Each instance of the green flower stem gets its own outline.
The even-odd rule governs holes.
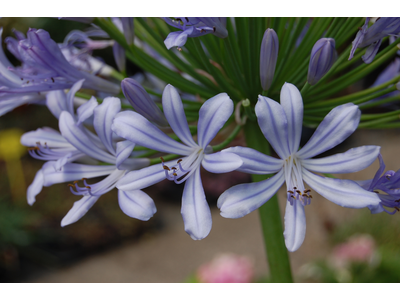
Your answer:
[[[345,42],[351,37],[355,38],[356,34],[359,29],[363,24],[364,23],[363,18],[359,17],[357,18],[355,17],[351,17],[353,18],[349,18],[349,22],[346,22],[345,24],[337,34],[337,38],[335,39],[336,43],[336,48],[337,48],[341,47],[344,42]]]
[[[368,103],[359,105],[360,109],[368,109],[373,107],[380,106],[380,105],[400,100],[400,96],[398,94],[397,96],[393,96],[384,98],[385,99],[375,101],[371,103]]]
[[[274,195],[272,198],[259,208],[259,212],[266,250],[267,258],[269,265],[271,280],[273,282],[293,282],[288,253],[284,242],[282,222],[278,202],[277,195]],[[247,146],[269,155],[270,150],[269,145],[259,128],[257,122],[252,122],[248,121],[244,128],[246,138]],[[268,179],[271,175],[252,175],[253,182],[257,182]]]
[[[91,99],[92,95],[86,94],[81,92],[77,92],[76,91],[75,96],[83,99],[87,99],[87,100]]]
[[[338,32],[342,26],[346,21],[346,18],[342,17],[335,17],[328,30],[325,35],[328,38],[334,38],[336,37]]]
[[[127,77],[123,74],[114,69],[112,70],[110,75],[114,78],[120,81],[121,81]]]
[[[371,120],[378,119],[386,117],[395,116],[397,115],[398,117],[400,114],[400,110],[398,110],[394,111],[385,113],[373,114],[363,114],[361,117],[360,121],[366,121]]]
[[[241,125],[237,125],[235,128],[225,141],[217,145],[213,146],[212,147],[212,148],[214,152],[219,151],[225,148],[237,135],[240,131],[242,127]]]
[[[173,154],[168,154],[170,155],[163,156],[164,161],[168,161],[181,157],[181,155]],[[162,162],[161,159],[162,158],[152,158],[154,159],[150,159],[150,165],[153,165],[158,164]]]
[[[365,122],[361,122],[358,127],[359,128],[375,128],[375,125],[382,125],[389,122],[396,121],[400,120],[400,115],[398,114],[395,116],[386,117],[375,120]]]
[[[133,158],[146,158],[148,157],[156,154],[160,152],[157,150],[150,150],[145,153],[141,155],[136,156]],[[135,146],[135,150],[137,150],[136,148]]]
[[[393,122],[395,123],[380,124],[376,125],[373,127],[371,128],[376,129],[385,129],[400,128],[400,122]]]

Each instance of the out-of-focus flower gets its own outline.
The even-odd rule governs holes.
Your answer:
[[[365,63],[371,63],[379,49],[382,39],[387,36],[396,36],[400,34],[400,18],[388,17],[383,17],[377,19],[373,25],[368,28],[368,24],[371,18],[367,18],[364,24],[357,34],[355,39],[350,53],[349,60],[353,58],[354,53],[357,48],[362,48],[367,47],[366,54],[361,57]]]
[[[308,73],[307,80],[310,85],[314,85],[329,71],[335,61],[336,61],[337,55],[335,48],[335,40],[331,38],[323,38],[318,40],[313,47],[311,52]]]
[[[347,242],[337,245],[332,251],[330,260],[332,265],[337,269],[342,268],[348,267],[351,263],[358,262],[370,263],[374,256],[375,252],[375,242],[373,238],[368,235],[364,234],[351,237]]]
[[[168,49],[175,47],[179,48],[184,46],[186,42],[188,37],[196,37],[211,33],[218,37],[223,38],[227,37],[228,35],[225,24],[226,22],[225,18],[207,17],[202,18],[198,17],[180,17],[175,19],[167,18],[163,18],[166,23],[181,30],[170,33],[165,40],[164,43]]]
[[[113,131],[118,135],[134,143],[163,152],[178,154],[184,157],[169,166],[163,163],[127,173],[119,182],[117,186],[119,190],[130,191],[145,188],[166,178],[178,184],[186,182],[183,193],[181,211],[187,233],[195,240],[203,239],[209,234],[212,224],[210,209],[206,200],[200,176],[200,165],[212,173],[223,173],[232,171],[241,166],[242,161],[235,153],[224,153],[220,152],[212,153],[212,149],[209,144],[223,126],[233,112],[233,102],[226,93],[219,94],[206,101],[202,106],[199,112],[199,118],[197,130],[197,144],[192,138],[180,97],[176,89],[168,84],[164,90],[162,98],[164,113],[172,129],[182,142],[182,144],[174,140],[138,113],[128,111],[118,114],[113,123]]]
[[[144,88],[135,80],[130,78],[125,78],[127,79],[122,80],[121,85],[122,91],[127,99],[136,111],[145,117],[150,121],[162,127],[168,126],[168,123],[160,109],[150,97]]]
[[[222,254],[216,257],[210,262],[200,266],[196,273],[196,276],[199,281],[205,283],[251,283],[254,279],[254,266],[252,262],[248,257],[234,254],[226,253],[228,254]]]
[[[293,84],[285,83],[281,91],[280,104],[273,100],[260,95],[255,110],[259,125],[265,137],[281,159],[268,156],[250,148],[242,147],[229,148],[222,151],[238,154],[242,159],[244,164],[237,170],[253,174],[277,174],[264,181],[236,185],[223,193],[218,200],[218,206],[221,210],[221,216],[229,218],[240,218],[258,208],[271,198],[286,180],[287,192],[287,200],[285,216],[285,243],[289,251],[296,251],[304,241],[306,228],[305,211],[303,207],[311,203],[311,190],[304,188],[304,181],[314,190],[327,199],[343,207],[360,208],[379,204],[379,197],[374,193],[366,191],[353,181],[329,178],[317,175],[311,172],[332,173],[348,173],[360,171],[370,165],[378,157],[380,146],[364,146],[351,149],[346,152],[322,158],[315,159],[311,158],[334,147],[342,142],[355,131],[358,125],[361,113],[356,105],[349,103],[334,108],[322,121],[311,138],[302,149],[298,150],[302,131],[303,107],[302,97],[298,89]]]
[[[275,71],[278,56],[279,46],[279,42],[278,37],[276,33],[273,29],[268,28],[265,32],[263,38],[261,46],[260,55],[260,77],[261,83],[263,90],[268,90],[271,86]]]

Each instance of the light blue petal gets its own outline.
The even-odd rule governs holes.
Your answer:
[[[354,132],[359,123],[361,112],[356,105],[348,102],[347,104],[341,105],[331,110],[329,113],[320,124],[310,139],[306,144],[297,154],[298,158],[304,159],[311,158],[336,146],[342,142]]]
[[[193,28],[191,26],[190,30],[181,31],[177,31],[169,33],[167,37],[164,41],[164,43],[167,49],[169,49],[173,47],[183,47],[185,44],[187,40],[189,32],[193,32]]]
[[[202,166],[208,171],[214,173],[224,173],[233,171],[239,168],[243,163],[243,162],[239,156],[233,153],[225,152],[216,152],[218,153],[208,154],[204,155],[202,162]]]
[[[116,115],[121,109],[121,103],[119,98],[113,97],[106,97],[101,104],[94,109],[94,127],[97,134],[100,139],[109,152],[114,155],[116,154],[113,143],[112,138],[113,133],[111,129],[112,124],[113,120]]]
[[[287,247],[288,251],[293,252],[297,250],[302,244],[304,240],[306,232],[306,220],[304,207],[299,200],[295,200],[292,207],[288,200],[286,204],[285,220],[284,218],[285,228],[284,235],[286,247]]]
[[[66,98],[66,107],[68,112],[72,115],[74,115],[74,100],[75,94],[82,86],[85,79],[81,79],[72,85],[72,86],[67,94]]]
[[[161,152],[178,154],[186,156],[190,154],[193,149],[172,139],[145,118],[139,114],[131,111],[126,111],[118,114],[114,120],[112,127],[112,130],[119,136],[131,141],[132,142]]]
[[[93,115],[94,110],[98,105],[98,103],[95,97],[93,95],[90,100],[86,102],[77,109],[78,122],[77,123],[78,125],[82,123]]]
[[[35,198],[41,191],[43,187],[44,180],[43,171],[41,170],[39,170],[36,174],[34,179],[30,186],[28,187],[27,192],[27,201],[29,205],[33,205],[34,204],[36,200]]]
[[[382,41],[380,38],[379,40],[373,43],[367,48],[365,53],[362,57],[362,60],[367,64],[371,63],[376,55],[380,47]]]
[[[62,219],[61,224],[62,227],[69,225],[76,222],[85,215],[90,208],[95,204],[99,197],[100,196],[84,196],[81,200],[74,202],[73,206],[64,218]]]
[[[366,191],[355,182],[350,180],[329,178],[316,175],[308,171],[304,168],[302,168],[303,173],[302,173],[304,181],[314,190],[319,194],[336,204],[337,204],[343,207],[354,208],[362,208],[372,205],[376,205],[381,201],[376,193]]]
[[[145,188],[161,181],[166,178],[165,171],[160,163],[156,165],[151,166],[138,170],[132,171],[128,173],[118,181],[116,187],[121,190],[126,191],[135,190],[139,190]]]
[[[125,141],[118,142],[116,145],[116,165],[118,169],[120,169],[120,165],[131,155],[133,150],[135,146],[135,143],[132,142],[127,140],[123,140]]]
[[[281,105],[286,115],[287,119],[288,136],[289,150],[291,154],[296,152],[299,148],[302,130],[303,114],[303,102],[302,97],[297,87],[289,83],[285,83],[281,90],[280,99]]]
[[[35,131],[31,131],[26,133],[22,135],[20,140],[21,144],[28,147],[32,147],[36,146],[38,142],[42,145],[46,145],[50,148],[68,148],[75,149],[59,132],[53,129],[48,127],[43,127],[45,128],[40,128]]]
[[[219,198],[217,204],[221,211],[221,215],[226,218],[240,218],[257,209],[269,200],[278,190],[284,182],[284,172],[282,169],[281,171],[269,179],[259,182],[240,184],[230,188],[223,193]]]
[[[257,105],[256,103],[255,110],[256,114],[260,128],[264,135],[281,159],[285,159],[291,154],[289,149],[288,134],[288,123],[285,111],[281,105],[275,101],[266,97],[259,95]]]
[[[244,163],[236,170],[246,173],[253,174],[268,174],[275,173],[282,169],[283,165],[283,161],[280,159],[274,158],[259,152],[251,148],[238,146],[225,149],[221,151],[222,153],[226,152],[233,153],[239,156]]]
[[[115,157],[96,146],[85,132],[78,126],[76,124],[72,116],[67,112],[65,111],[61,113],[59,123],[59,127],[62,134],[68,142],[69,142],[76,148],[91,157],[99,160],[105,162],[113,164],[115,163]]]
[[[129,191],[125,191],[119,190],[118,193],[118,202],[121,209],[124,213],[130,217],[145,221],[149,220],[156,212],[156,207],[152,199],[144,192],[140,190]]]
[[[226,93],[221,93],[206,101],[202,106],[199,112],[198,131],[198,142],[199,146],[205,149],[210,142],[217,134],[232,114],[234,106],[232,101]]]
[[[314,172],[329,173],[350,173],[357,172],[367,167],[372,164],[379,155],[380,147],[378,146],[363,146],[361,147],[353,148],[345,152],[330,156],[322,158],[314,159],[306,159],[301,162],[303,167],[309,170]]]
[[[182,142],[191,147],[197,147],[197,145],[194,141],[190,132],[185,113],[183,107],[181,99],[176,89],[172,85],[168,84],[165,88],[162,95],[162,102],[164,114],[167,119],[170,126],[176,135],[180,138]]]
[[[51,91],[46,94],[46,104],[51,113],[58,119],[62,111],[68,111],[67,104],[67,99],[65,94],[63,90],[59,90],[55,91]]]
[[[182,198],[182,205],[181,212],[186,232],[195,240],[200,240],[206,237],[211,230],[212,224],[211,214],[209,206],[206,200],[200,176],[200,168],[197,168],[193,173],[186,181]]]

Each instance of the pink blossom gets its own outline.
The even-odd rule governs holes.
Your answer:
[[[200,266],[198,270],[196,275],[200,282],[207,283],[248,283],[253,281],[254,275],[254,267],[252,261],[248,257],[232,254],[226,253],[228,254],[223,254],[216,257],[210,262]]]

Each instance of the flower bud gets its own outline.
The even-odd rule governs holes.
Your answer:
[[[136,81],[130,78],[125,78],[127,79],[122,80],[121,85],[122,91],[126,98],[137,112],[142,115],[150,121],[162,127],[168,126],[168,123],[164,115],[160,109],[150,97],[143,87]]]
[[[335,48],[335,40],[331,38],[322,38],[317,41],[312,49],[311,53],[307,80],[310,85],[314,85],[328,72],[335,61],[337,57],[337,54]]]
[[[274,30],[268,28],[265,32],[263,38],[261,46],[260,57],[260,77],[261,83],[263,90],[268,90],[270,87],[273,79],[278,56],[279,44],[278,36]]]

